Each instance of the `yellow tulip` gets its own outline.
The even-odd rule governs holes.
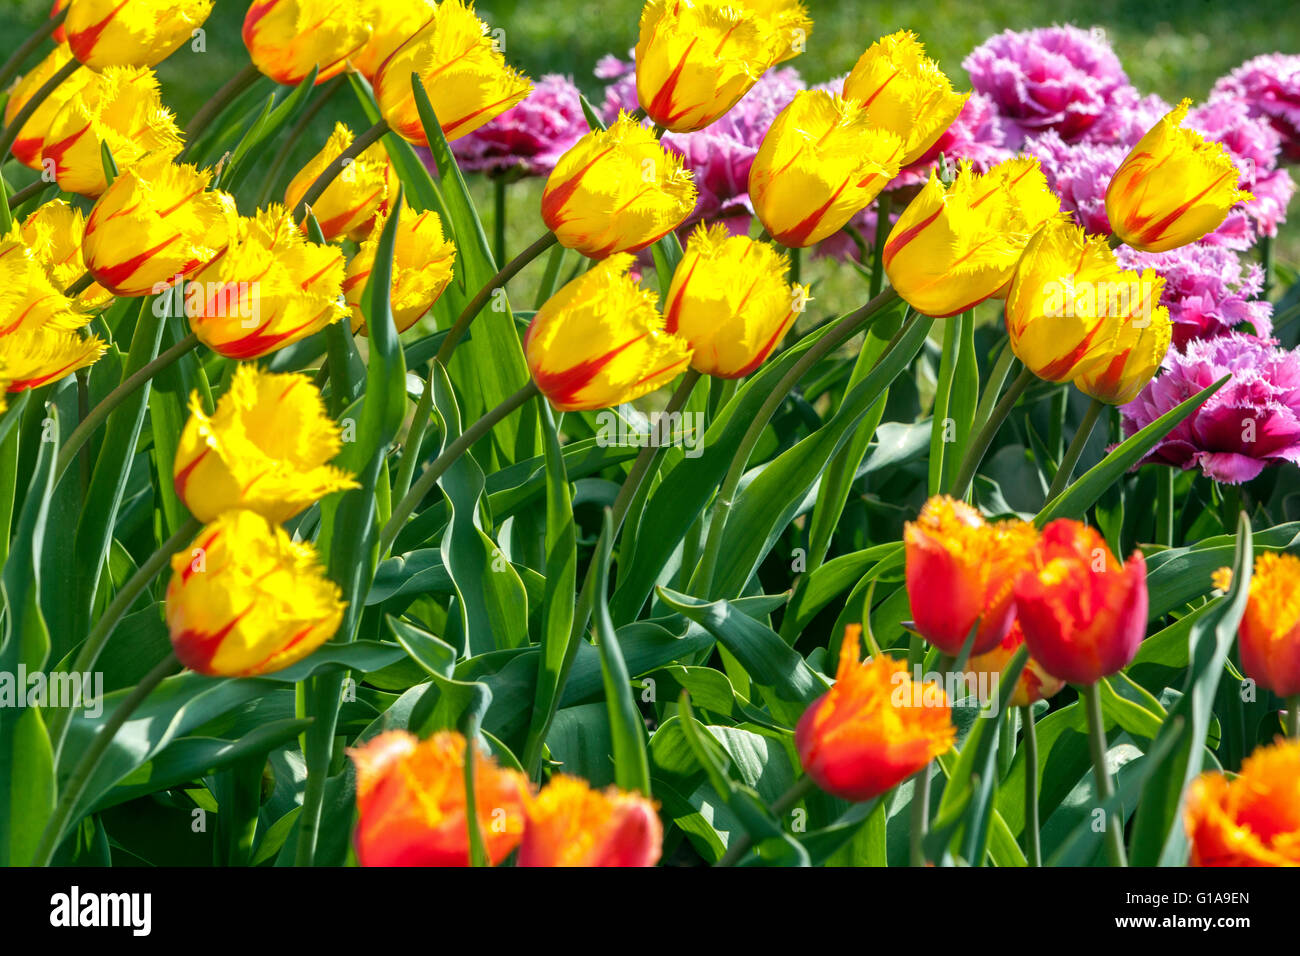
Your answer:
[[[597,260],[618,252],[636,252],[658,240],[679,225],[694,209],[697,195],[691,170],[686,169],[680,156],[664,148],[649,128],[641,125],[623,112],[607,130],[592,130],[562,156],[547,181],[541,201],[542,219],[562,244]]]
[[[659,126],[677,133],[702,129],[730,110],[773,63],[777,40],[775,24],[742,7],[703,0],[648,0],[641,13],[639,39],[635,54],[637,94],[649,117]]]
[[[925,56],[924,47],[911,31],[900,31],[879,40],[866,50],[844,82],[843,93],[845,98],[859,101],[873,126],[894,132],[904,141],[904,150],[900,163],[905,166],[917,160],[929,150],[960,113],[969,95],[954,92],[950,81],[933,60]]]
[[[415,103],[411,74],[419,75],[445,137],[450,142],[477,129],[526,98],[533,88],[528,78],[508,65],[489,29],[462,0],[444,0],[438,5],[434,18],[384,62],[374,82],[374,94],[383,117],[398,134],[416,145],[428,145]]]
[[[418,32],[434,18],[437,8],[437,0],[361,0],[363,19],[372,25],[372,33],[365,45],[350,58],[351,66],[373,83],[385,60],[399,47]]]
[[[1050,190],[1036,158],[1013,158],[1000,163],[983,174],[976,174],[968,162],[962,164],[951,187],[945,188],[935,173],[898,218],[883,249],[884,268],[893,287],[919,313],[942,318],[960,313],[999,293],[1007,285],[1030,238],[1046,223],[1063,218],[1058,199]]]
[[[331,240],[343,235],[358,240],[368,235],[376,216],[386,205],[392,173],[390,161],[382,144],[376,142],[342,170],[310,207],[326,239]],[[344,123],[337,123],[326,145],[290,182],[285,193],[285,205],[293,210],[320,174],[352,144],[354,136]]]
[[[738,378],[750,374],[762,364],[786,334],[810,299],[808,286],[785,282],[788,260],[769,245],[741,236],[729,236],[725,225],[701,226],[695,228],[672,278],[665,304],[665,330],[686,339],[693,350],[691,365],[700,372],[722,378]]]
[[[772,46],[771,51],[773,65],[786,61],[804,52],[813,24],[803,3],[798,0],[742,0],[737,4],[751,11],[771,25]]]
[[[316,85],[337,75],[347,68],[349,58],[363,48],[371,36],[371,27],[365,19],[362,0],[255,0],[248,9],[243,22],[242,37],[253,63],[262,74],[281,84],[298,85],[317,67]]]
[[[21,227],[22,238],[45,269],[53,285],[60,290],[67,288],[82,277],[87,270],[83,259],[82,246],[85,229],[85,216],[80,210],[64,201],[55,199],[39,207],[24,220]],[[108,304],[113,295],[96,282],[76,296],[77,303],[85,309],[96,309]]]
[[[42,165],[51,165],[60,189],[91,197],[99,196],[107,186],[101,145],[107,144],[119,168],[125,170],[148,154],[175,156],[182,147],[181,135],[173,114],[162,105],[157,75],[148,67],[109,67],[99,74],[89,74],[84,86],[68,99],[52,120],[46,133],[42,153]]]
[[[1254,198],[1250,193],[1237,189],[1240,173],[1223,144],[1205,140],[1198,132],[1181,127],[1192,101],[1184,99],[1175,109],[1160,119],[1133,148],[1110,180],[1105,199],[1106,212],[1115,235],[1134,248],[1158,253],[1194,242],[1221,226],[1233,204]]]
[[[534,316],[524,339],[525,355],[538,388],[559,411],[593,410],[618,405],[655,390],[671,381],[690,364],[691,351],[687,341],[664,330],[662,318],[654,306],[656,295],[641,289],[626,273],[634,258],[629,254],[616,254],[604,260],[556,292]]]
[[[96,70],[116,66],[153,67],[192,38],[211,13],[214,0],[75,0],[70,6],[63,28],[72,52],[83,64]]]
[[[344,270],[343,253],[335,246],[314,244],[305,239],[286,208],[274,204],[252,216],[239,219],[227,248],[193,277],[200,294],[190,298],[185,309],[193,331],[205,345],[226,357],[247,360],[264,356],[321,330],[346,315],[341,293]]]
[[[1103,236],[1087,236],[1084,229],[1069,222],[1053,221],[1040,230],[1027,244],[1009,288],[1005,312],[1012,352],[1040,378],[1057,382],[1072,381],[1089,395],[1116,405],[1127,401],[1153,376],[1168,348],[1172,327],[1167,308],[1158,305],[1165,281],[1150,269],[1140,273],[1122,270]]]
[[[823,91],[801,91],[775,119],[760,145],[749,174],[749,195],[758,216],[771,237],[787,247],[808,247],[840,230],[858,212],[867,206],[898,172],[904,144],[895,132],[875,128],[858,104]]]
[[[92,207],[83,236],[82,253],[87,267],[99,284],[116,296],[135,297],[162,292],[181,278],[192,275],[224,249],[236,219],[234,199],[221,191],[209,190],[212,172],[173,162],[165,156],[152,156],[123,171]]]
[[[80,333],[91,317],[65,296],[51,282],[45,266],[24,241],[19,227],[16,223],[9,233],[0,238],[0,385],[5,391],[16,392],[53,382],[96,361],[105,350],[105,344],[96,336],[83,337]]]
[[[92,75],[88,70],[78,70],[61,83],[36,110],[21,129],[11,148],[14,157],[29,168],[41,170],[41,153],[52,121],[61,109],[88,81]],[[4,125],[9,125],[34,94],[73,58],[65,43],[50,52],[47,57],[17,82],[10,93],[4,112]]]
[[[252,511],[238,510],[225,513],[202,529],[191,548],[181,550],[170,560],[173,574],[166,592],[165,615],[174,651],[184,666],[208,676],[252,676],[280,670],[307,656],[336,633],[346,606],[336,585],[326,577],[313,545],[293,542],[284,530]]]
[[[193,514],[204,522],[215,520],[223,511],[249,509],[274,522],[283,522],[332,492],[357,486],[347,473],[328,464],[341,450],[340,428],[327,416],[319,393],[308,377],[297,373],[275,374],[260,371],[254,364],[238,365],[229,389],[218,401],[214,415],[208,416],[196,391],[190,399],[190,417],[182,433],[174,462],[174,485],[177,494]]]
[[[394,322],[398,332],[407,331],[430,309],[451,281],[456,252],[455,245],[445,238],[439,217],[432,211],[415,214],[403,208],[396,231],[390,299]],[[352,331],[365,333],[365,322],[361,307],[361,299],[370,277],[383,224],[382,220],[376,224],[372,235],[348,264],[343,284],[344,297],[352,310]]]

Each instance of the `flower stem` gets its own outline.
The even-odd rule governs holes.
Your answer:
[[[869,289],[872,296],[878,294],[883,287],[884,275],[883,255],[884,247],[890,231],[890,219],[892,208],[892,195],[888,192],[882,192],[877,199],[877,220],[874,245],[872,251],[872,268]]]
[[[1158,466],[1156,470],[1157,492],[1156,526],[1155,543],[1170,547],[1174,545],[1174,468],[1167,466]]]
[[[0,68],[0,90],[6,90],[13,79],[31,54],[62,25],[68,14],[68,8],[66,7],[55,15],[48,18],[45,23],[26,39]]]
[[[501,263],[506,261],[506,226],[508,187],[506,175],[499,175],[492,178],[494,190],[494,229],[493,254],[496,262]]]
[[[1090,749],[1098,798],[1101,803],[1109,801],[1115,793],[1106,764],[1106,752],[1107,746],[1099,686],[1094,683],[1080,689],[1086,708]],[[1113,810],[1108,816],[1105,825],[1105,841],[1108,858],[1113,866],[1127,866],[1122,820]]]
[[[381,120],[356,137],[348,148],[330,162],[309,187],[293,211],[293,218],[296,223],[303,218],[311,205],[316,202],[347,165],[358,157],[367,149],[391,131],[389,125],[385,120]]]
[[[26,186],[16,191],[8,199],[8,208],[12,210],[17,208],[27,201],[40,193],[53,184],[39,178]]]
[[[535,382],[530,379],[528,383],[485,414],[460,434],[428,465],[395,507],[381,533],[379,551],[380,561],[386,556],[396,537],[417,506],[429,492],[437,481],[459,457],[503,419],[539,393]]]
[[[164,679],[175,672],[178,662],[174,654],[170,653],[146,675],[114,711],[93,738],[87,750],[82,755],[60,795],[54,811],[47,823],[32,864],[39,867],[49,865],[68,826],[72,812],[94,773],[117,733],[139,706]]]
[[[1039,803],[1038,749],[1036,729],[1031,705],[1021,707],[1021,716],[1024,727],[1025,769],[1026,853],[1029,867],[1042,867]]]
[[[1024,368],[1009,387],[977,434],[972,438],[949,493],[956,498],[964,498],[982,459],[997,432],[1025,390],[1035,377],[1028,368]]]
[[[177,158],[182,160],[194,146],[202,132],[243,92],[255,82],[262,75],[253,64],[249,63],[233,76],[199,109],[185,129],[186,144]]]
[[[326,106],[333,95],[345,80],[345,75],[341,74],[323,84],[317,93],[314,100],[301,114],[273,158],[255,205],[258,209],[265,207],[275,193],[281,174],[302,134],[322,109]]]
[[[446,366],[459,341],[495,290],[503,286],[527,265],[557,242],[557,237],[548,231],[500,269],[492,279],[482,287],[454,322],[436,355],[436,361]]]
[[[58,87],[83,66],[76,58],[70,60],[31,96],[0,135],[0,164],[7,158],[12,147],[22,129],[39,108]]]
[[[771,807],[773,815],[779,818],[790,810],[814,789],[814,783],[811,777],[805,776],[793,784]],[[716,865],[721,866],[733,866],[743,858],[752,845],[752,839],[748,833],[739,833],[729,846],[725,854]]]
[[[1289,697],[1287,702],[1288,712],[1288,737],[1293,740],[1300,740],[1300,694]]]
[[[1045,504],[1050,503],[1060,495],[1067,487],[1076,465],[1093,431],[1098,418],[1106,404],[1094,398],[1088,408],[1083,419],[1063,457],[1048,491]]]
[[[71,434],[61,448],[55,464],[54,479],[56,483],[75,457],[78,450],[117,407],[133,393],[160,372],[199,345],[196,333],[191,333],[170,348],[126,378],[90,411]]]
[[[912,867],[925,866],[926,862],[924,847],[924,838],[928,829],[930,796],[930,786],[933,763],[932,761],[914,776],[914,786],[910,814],[909,839],[910,847],[909,862]]]

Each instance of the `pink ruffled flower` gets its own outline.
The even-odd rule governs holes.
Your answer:
[[[1300,162],[1300,55],[1286,55],[1278,53],[1263,55],[1247,61],[1217,81],[1212,94],[1237,98],[1245,104],[1251,115],[1267,119],[1280,136],[1284,154],[1289,161]]]
[[[1027,137],[1053,129],[1068,143],[1079,139],[1098,121],[1118,90],[1129,87],[1127,76],[1101,30],[1086,31],[1069,25],[1015,32],[1009,30],[993,37],[974,50],[963,62],[975,90],[991,97],[1006,125],[1006,147],[1017,150]]]
[[[1275,129],[1265,120],[1253,117],[1244,100],[1221,95],[1193,109],[1188,113],[1187,126],[1202,132],[1207,138],[1222,143],[1228,150],[1241,173],[1241,188],[1253,193],[1254,199],[1240,204],[1231,211],[1227,220],[1208,241],[1239,249],[1249,247],[1259,235],[1275,236],[1279,222],[1285,222],[1287,205],[1296,187],[1288,171],[1278,168],[1281,138]]]
[[[1050,188],[1059,196],[1063,209],[1073,214],[1074,219],[1090,234],[1108,235],[1111,230],[1105,207],[1105,195],[1111,178],[1129,151],[1130,146],[1120,144],[1106,145],[1085,141],[1069,145],[1054,131],[1049,131],[1025,143],[1026,151],[1039,159]]]
[[[568,77],[548,74],[536,83],[532,92],[525,100],[473,132],[454,141],[451,148],[462,170],[494,172],[517,171],[525,175],[542,176],[549,174],[561,155],[589,131],[580,103],[578,89]]]
[[[1132,147],[1165,115],[1173,109],[1172,105],[1156,94],[1143,96],[1133,87],[1124,87],[1116,90],[1109,103],[1097,121],[1087,132],[1086,139],[1091,142],[1108,145],[1116,144]]]
[[[1160,374],[1130,403],[1120,408],[1124,435],[1131,435],[1229,372],[1233,378],[1159,442],[1142,461],[1162,463],[1186,469],[1199,467],[1205,476],[1227,484],[1239,484],[1257,477],[1268,464],[1300,461],[1300,354],[1277,347],[1272,341],[1237,333],[1202,340],[1192,340],[1183,351],[1171,351]]]
[[[1173,324],[1172,348],[1183,349],[1193,339],[1207,339],[1229,334],[1235,326],[1248,322],[1258,337],[1267,338],[1272,335],[1271,304],[1259,298],[1263,284],[1263,270],[1254,263],[1244,270],[1239,256],[1229,249],[1200,242],[1162,253],[1142,253],[1123,245],[1115,251],[1123,268],[1139,271],[1150,268],[1166,279],[1161,301],[1169,310]]]
[[[1014,155],[1014,151],[1006,146],[1006,134],[993,99],[977,91],[968,98],[961,112],[949,127],[923,156],[900,171],[888,186],[890,190],[922,185],[928,180],[932,170],[937,168],[941,154],[954,170],[959,160],[970,160],[977,172],[984,172],[990,167]]]

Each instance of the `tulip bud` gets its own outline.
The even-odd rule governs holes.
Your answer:
[[[23,240],[44,267],[54,287],[60,290],[68,288],[87,272],[83,257],[82,244],[85,231],[85,217],[80,210],[64,201],[56,198],[39,207],[24,220],[21,230]],[[112,295],[98,283],[93,283],[76,297],[77,304],[86,310],[102,308],[112,299]]]
[[[96,336],[82,337],[79,332],[91,318],[51,283],[46,267],[23,240],[19,227],[15,224],[9,233],[0,239],[0,388],[11,393],[34,388],[57,380],[96,361],[105,352],[105,344]]]
[[[157,77],[149,68],[109,67],[99,74],[89,74],[84,85],[67,100],[52,120],[45,136],[42,152],[42,164],[52,163],[60,189],[91,197],[98,197],[107,186],[101,146],[107,144],[119,168],[124,171],[150,153],[171,158],[181,150],[181,135],[173,114],[162,105]]]
[[[1206,140],[1199,132],[1181,127],[1192,101],[1184,99],[1175,109],[1161,118],[1132,149],[1110,180],[1105,199],[1106,214],[1116,236],[1134,248],[1150,252],[1161,252],[1197,241],[1221,226],[1234,203],[1254,199],[1250,193],[1237,189],[1240,173],[1223,143]]]
[[[785,283],[788,260],[769,245],[741,236],[729,236],[725,225],[699,226],[693,232],[673,276],[666,300],[665,331],[685,338],[693,349],[692,366],[701,372],[723,378],[740,378],[756,370],[778,345],[809,299],[809,286]]]
[[[551,173],[544,189],[541,208],[543,220],[561,244],[598,260],[615,253],[641,251],[677,227],[694,209],[697,196],[691,171],[685,168],[681,156],[663,148],[651,130],[635,122],[629,115],[624,113],[606,130],[594,130],[584,136],[562,156]]]
[[[372,31],[369,39],[362,48],[350,57],[351,66],[373,84],[385,60],[403,44],[434,19],[437,8],[437,0],[361,0],[363,22],[371,23]]]
[[[207,676],[253,676],[280,670],[304,658],[336,633],[346,606],[337,585],[327,578],[312,544],[294,542],[284,530],[252,511],[237,510],[224,513],[203,528],[190,549],[183,549],[171,558],[172,576],[166,592],[165,615],[175,653],[184,666]]]
[[[310,207],[327,241],[344,235],[359,241],[368,235],[378,213],[386,206],[392,172],[388,156],[382,144],[375,143],[344,167]],[[284,202],[289,209],[294,209],[321,173],[351,145],[354,138],[350,129],[343,123],[337,123],[325,147],[292,179],[286,190]]]
[[[942,687],[933,682],[915,683],[908,673],[907,664],[884,655],[860,663],[858,659],[860,627],[846,628],[834,686],[810,705],[796,726],[795,743],[803,768],[823,791],[846,800],[861,802],[880,796],[920,770],[951,747],[955,739],[949,701]]]
[[[1158,304],[1165,280],[1149,268],[1141,273],[1122,270],[1103,236],[1087,236],[1083,229],[1067,221],[1052,221],[1039,230],[1027,245],[1014,274],[1006,300],[1006,320],[1012,351],[1036,376],[1052,382],[1074,381],[1085,393],[1115,405],[1130,401],[1153,375],[1166,353],[1173,330],[1167,308]]]
[[[347,314],[341,295],[344,267],[343,253],[335,247],[307,242],[285,207],[273,205],[251,217],[239,218],[228,246],[194,277],[204,295],[197,307],[186,306],[192,329],[203,343],[226,357],[247,360],[261,357],[317,332]]]
[[[1047,672],[1068,682],[1087,685],[1118,672],[1131,661],[1145,633],[1148,604],[1145,560],[1136,550],[1125,565],[1118,562],[1097,530],[1073,520],[1059,519],[1047,524],[1025,570],[1015,579],[1014,592],[1018,618],[1031,654]]]
[[[855,101],[845,100],[826,91],[799,91],[791,103],[778,115],[764,137],[749,172],[749,195],[758,217],[773,239],[788,247],[807,247],[839,231],[856,214],[872,201],[898,172],[904,144],[895,133],[874,127]]]
[[[660,859],[663,838],[662,825],[652,802],[639,794],[611,787],[602,792],[592,789],[585,780],[556,773],[539,795],[525,798],[526,823],[518,859],[520,867],[651,867]]]
[[[20,130],[12,146],[12,153],[18,161],[34,170],[41,170],[41,155],[52,121],[62,108],[90,79],[92,74],[85,70],[78,70],[62,82],[35,111]],[[47,57],[15,84],[11,91],[4,110],[4,125],[9,126],[35,93],[73,58],[67,45],[60,45],[50,52]]]
[[[906,585],[916,629],[924,638],[950,656],[958,656],[974,627],[979,626],[970,653],[980,655],[997,647],[1009,631],[1016,611],[1011,597],[1014,574],[1022,565],[1035,544],[1036,532],[1031,524],[1017,520],[987,524],[976,509],[944,495],[927,500],[917,520],[904,525]]]
[[[165,156],[152,156],[123,171],[92,207],[85,229],[82,250],[88,270],[100,284],[116,296],[135,297],[158,293],[172,286],[179,277],[189,276],[222,251],[236,220],[233,198],[222,192],[209,190],[212,172],[172,162]]]
[[[370,38],[371,28],[365,18],[361,0],[254,0],[243,19],[242,37],[253,64],[262,74],[283,85],[298,85],[317,67],[316,84],[321,84],[346,70],[349,57],[360,51]]]
[[[597,410],[630,401],[668,384],[689,365],[691,354],[687,341],[664,331],[662,318],[655,308],[656,295],[640,288],[626,273],[634,257],[620,253],[604,260],[557,291],[536,313],[524,338],[525,355],[537,386],[558,411]]]
[[[648,0],[641,13],[639,39],[635,54],[637,96],[651,119],[663,128],[684,134],[708,126],[733,107],[773,63],[774,51],[780,40],[774,23],[739,5],[733,6],[687,0]]]
[[[361,866],[468,866],[470,862],[465,774],[466,740],[459,732],[441,731],[422,741],[406,731],[385,731],[349,753],[356,767],[358,821],[354,837]],[[523,807],[528,787],[522,774],[502,768],[475,748],[474,778],[476,816],[489,860],[497,865],[518,846],[524,827]]]
[[[1243,761],[1239,773],[1230,780],[1221,771],[1202,774],[1188,787],[1183,812],[1184,824],[1191,847],[1190,864],[1197,867],[1239,866],[1292,867],[1300,864],[1300,741],[1277,739],[1274,744],[1259,747]]]
[[[981,675],[990,680],[998,680],[1024,641],[1024,636],[1018,621],[1014,622],[1001,642],[992,649],[969,659],[965,669],[968,682],[977,684]],[[1027,662],[1008,701],[1009,707],[1022,707],[1055,696],[1065,685],[1065,681],[1056,678],[1043,669],[1041,665],[1031,657]],[[997,685],[988,685],[996,690]]]
[[[945,188],[935,173],[898,218],[883,249],[884,266],[890,282],[903,299],[920,313],[941,318],[961,313],[998,294],[1011,279],[1021,255],[1033,235],[1047,222],[1062,218],[1059,199],[1050,191],[1036,158],[1014,158],[1001,162],[983,174],[976,174],[969,162],[963,162],[951,187]]]
[[[1284,698],[1300,694],[1300,603],[1295,598],[1300,592],[1300,558],[1287,553],[1263,552],[1255,560],[1246,609],[1239,626],[1239,648],[1242,671],[1260,686]]]
[[[153,67],[192,38],[195,32],[207,19],[213,7],[213,0],[76,0],[71,5],[63,27],[72,52],[83,64],[96,70],[112,67]]]
[[[433,19],[389,57],[380,68],[374,84],[374,95],[384,118],[398,134],[416,145],[429,146],[415,103],[411,74],[418,74],[448,143],[484,125],[528,96],[533,86],[526,76],[509,66],[488,28],[462,0],[443,0],[437,7]]]
[[[215,414],[208,416],[196,391],[190,399],[190,418],[181,435],[174,462],[174,484],[177,495],[199,520],[212,521],[225,511],[247,508],[273,522],[282,523],[332,492],[357,486],[348,473],[327,464],[341,449],[340,429],[327,415],[318,390],[305,375],[265,373],[253,365],[237,366],[229,389],[218,401]]]
[[[451,281],[456,252],[455,245],[445,238],[439,216],[431,211],[415,214],[403,207],[397,229],[394,249],[390,300],[395,326],[399,333],[411,328],[433,305]],[[343,283],[343,293],[352,313],[353,332],[367,333],[361,306],[362,296],[370,277],[383,225],[381,221],[376,223],[373,233],[348,264]]]
[[[950,81],[933,60],[925,56],[924,47],[911,31],[900,31],[879,40],[866,50],[844,82],[843,97],[860,102],[872,126],[896,133],[904,143],[900,165],[907,166],[923,156],[938,140],[960,113],[969,95],[954,92]]]

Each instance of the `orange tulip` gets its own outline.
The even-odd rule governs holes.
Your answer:
[[[1300,600],[1300,558],[1286,553],[1264,552],[1255,559],[1247,606],[1239,627],[1239,647],[1242,670],[1261,686],[1284,698],[1300,694]]]
[[[662,826],[653,804],[643,796],[610,788],[604,791],[593,790],[585,780],[557,773],[538,796],[525,798],[526,825],[517,864],[524,867],[652,867],[660,857],[663,837]]]
[[[1050,698],[1063,689],[1065,682],[1048,673],[1031,657],[1027,662],[1008,701],[1010,707],[1021,707]],[[1014,622],[1001,642],[991,650],[971,657],[966,667],[966,672],[968,679],[985,675],[991,678],[995,675],[1001,675],[1024,641],[1024,635],[1018,621]]]
[[[1199,867],[1228,866],[1300,866],[1300,740],[1279,741],[1259,748],[1243,762],[1238,776],[1231,780],[1217,772],[1203,774],[1189,786],[1184,807],[1184,823],[1191,845],[1191,865]]]

